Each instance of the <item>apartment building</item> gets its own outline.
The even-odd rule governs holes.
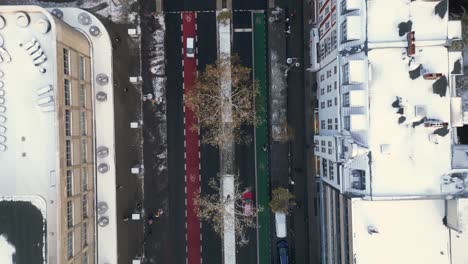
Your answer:
[[[44,9],[36,6],[2,6],[0,13],[0,35],[3,42],[0,51],[1,62],[0,115],[1,138],[0,159],[0,196],[5,199],[31,201],[43,215],[44,230],[43,263],[94,263],[95,255],[95,184],[93,113],[91,65],[91,47],[87,38],[79,31],[70,26]]]
[[[327,0],[318,2],[319,18],[317,26],[311,33],[317,39],[312,40],[311,67],[317,73],[317,108],[315,117],[315,166],[320,178],[322,263],[465,263],[468,258],[459,247],[468,240],[462,229],[452,228],[447,219],[464,222],[463,214],[468,181],[467,142],[460,142],[457,131],[466,125],[461,100],[455,93],[455,78],[462,73],[462,52],[449,49],[451,43],[461,38],[461,22],[448,20],[448,1]]]

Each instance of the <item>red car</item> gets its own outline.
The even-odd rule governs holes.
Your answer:
[[[242,195],[243,214],[248,217],[252,215],[253,213],[253,196],[252,192],[247,190]]]

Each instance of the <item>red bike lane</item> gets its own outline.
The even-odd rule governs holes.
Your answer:
[[[201,250],[200,221],[195,212],[193,200],[195,196],[199,193],[200,187],[200,168],[199,133],[191,129],[197,121],[192,110],[186,107],[184,102],[184,125],[185,147],[185,173],[186,195],[186,222],[187,264],[201,264]],[[196,48],[196,13],[192,12],[181,12],[182,20],[182,31],[183,35],[182,39],[183,73],[184,95],[194,87],[197,71],[197,56],[196,51],[193,59],[186,56],[186,46],[187,38],[194,38]]]

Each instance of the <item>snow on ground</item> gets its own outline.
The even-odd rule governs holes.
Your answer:
[[[131,5],[137,1],[135,0],[85,0],[76,7],[86,9],[91,12],[94,12],[105,17],[110,19],[114,22],[124,24],[134,23],[137,16],[137,13],[130,10]]]
[[[288,137],[287,124],[287,115],[286,111],[287,107],[287,97],[286,99],[287,89],[286,81],[284,73],[286,66],[280,62],[278,57],[277,52],[272,50],[270,56],[272,77],[271,94],[271,114],[272,136],[273,140],[281,141]]]
[[[165,97],[166,81],[165,62],[165,25],[164,14],[160,13],[155,16],[156,22],[156,30],[152,34],[151,48],[150,55],[150,72],[154,75],[152,79],[154,96],[157,101],[162,103],[165,105],[164,99]]]
[[[14,246],[9,243],[7,239],[4,235],[0,235],[0,263],[5,264],[14,264],[13,257],[16,251]]]
[[[445,136],[437,136],[432,133],[438,128],[428,128],[413,122],[421,121],[423,116],[444,121],[450,123],[450,94],[446,83],[440,86],[446,88],[445,97],[433,92],[434,80],[426,80],[421,76],[413,80],[409,76],[409,70],[420,64],[429,73],[440,73],[448,77],[448,56],[446,47],[425,47],[418,49],[412,66],[408,67],[408,57],[404,54],[407,49],[394,48],[370,50],[368,56],[372,71],[372,78],[369,82],[370,117],[368,145],[372,152],[372,174],[371,187],[373,195],[440,194],[441,190],[441,177],[451,169],[451,134],[449,133]],[[415,111],[416,106],[425,107],[427,113],[422,116],[416,116]],[[381,144],[390,144],[390,154],[382,154],[381,149]],[[402,109],[392,106],[397,97],[401,98]],[[395,164],[398,164],[399,170],[394,170]],[[398,114],[397,110],[402,110],[404,114]],[[400,125],[399,121],[403,121]]]
[[[431,264],[450,264],[450,240],[449,229],[444,225],[442,220],[445,215],[445,200],[416,200],[384,201],[364,201],[357,198],[352,200],[352,233],[351,237],[355,263],[364,264],[392,264],[396,263],[403,264],[414,264],[418,263]]]
[[[92,56],[93,73],[93,92],[96,93],[100,91],[107,93],[107,101],[102,102],[94,101],[95,113],[95,127],[96,147],[105,146],[108,148],[109,152],[108,156],[103,158],[96,157],[97,165],[104,164],[108,164],[108,171],[104,173],[97,172],[96,178],[97,178],[96,190],[97,194],[97,203],[104,202],[108,205],[108,210],[103,214],[97,216],[98,223],[101,217],[108,217],[109,223],[102,227],[97,225],[97,241],[98,263],[117,263],[117,230],[116,199],[115,158],[115,142],[114,107],[112,83],[113,83],[112,72],[112,48],[109,36],[103,24],[95,17],[91,14],[88,15],[92,16],[93,25],[98,27],[102,34],[98,37],[88,36],[92,46],[92,54],[97,56]],[[65,22],[87,34],[91,25],[87,26],[78,23],[78,15],[84,11],[76,8],[62,8]],[[97,84],[95,76],[100,73],[105,73],[109,78],[108,84],[102,86]]]
[[[367,29],[369,42],[383,42],[406,41],[406,34],[399,34],[399,23],[412,21],[412,31],[415,31],[415,37],[417,41],[424,40],[445,40],[447,35],[447,26],[448,18],[447,11],[442,19],[435,11],[438,4],[444,2],[434,1],[390,0],[375,0],[367,2],[368,8],[368,18]],[[444,11],[437,8],[438,11]]]
[[[45,8],[62,7],[73,7],[85,9],[89,11],[110,19],[115,23],[123,24],[127,24],[134,23],[138,15],[136,12],[131,11],[131,5],[137,2],[137,0],[80,0],[69,2],[60,3],[56,2],[47,2],[36,0],[22,0],[20,4],[25,4],[41,6]],[[19,0],[2,0],[1,3],[5,5],[17,5]]]

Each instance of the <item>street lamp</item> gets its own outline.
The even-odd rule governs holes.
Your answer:
[[[289,57],[291,58],[287,58],[286,62],[288,66],[288,67],[285,71],[285,77],[289,76],[288,75],[289,70],[294,67],[298,68],[299,66],[300,68],[300,62],[297,60],[300,60],[296,57]]]

